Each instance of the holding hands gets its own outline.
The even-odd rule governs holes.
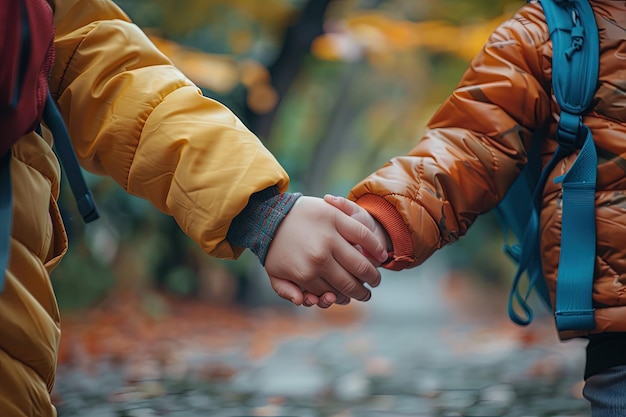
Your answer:
[[[324,199],[304,196],[299,198],[279,227],[269,248],[265,263],[265,269],[269,276],[272,287],[278,295],[298,305],[310,306],[317,305],[322,308],[327,308],[334,304],[347,304],[352,297],[362,302],[370,299],[371,293],[365,284],[373,288],[380,284],[380,273],[376,268],[388,259],[388,239],[384,230],[369,213],[354,203],[344,198],[326,195]]]

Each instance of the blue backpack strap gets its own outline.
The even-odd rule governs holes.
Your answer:
[[[10,163],[12,155],[10,151],[0,158],[0,293],[4,288],[10,252],[10,241],[12,221],[12,187],[10,173]]]
[[[586,138],[582,149],[575,162],[566,175],[555,179],[555,182],[561,181],[563,194],[561,250],[557,280],[555,317],[558,330],[587,330],[595,328],[594,313],[592,303],[592,290],[595,267],[596,247],[595,200],[597,164],[597,155],[591,132],[585,126]]]
[[[544,277],[538,236],[539,224],[537,201],[541,201],[541,191],[546,181],[545,171],[541,168],[541,143],[548,130],[544,127],[534,132],[529,152],[526,165],[496,210],[504,235],[504,252],[518,265],[509,294],[508,312],[509,316],[514,323],[524,326],[530,324],[535,314],[527,301],[534,289],[547,308],[551,310],[552,305]],[[508,231],[509,227],[519,243],[512,245],[508,245]],[[520,290],[520,284],[525,273],[528,278],[528,285],[523,295]],[[522,316],[515,311],[514,304],[523,310]]]
[[[597,86],[599,59],[599,44],[595,17],[587,0],[539,0],[543,7],[553,43],[553,89],[561,110],[557,132],[558,148],[548,164],[541,171],[541,156],[537,146],[541,139],[541,130],[535,133],[528,157],[528,163],[497,210],[498,215],[509,214],[503,224],[511,224],[520,244],[512,247],[505,246],[505,250],[518,264],[518,269],[514,278],[509,297],[508,313],[512,321],[521,325],[528,325],[533,319],[533,312],[526,300],[534,288],[549,307],[551,302],[544,277],[540,249],[539,215],[543,202],[543,191],[548,177],[560,160],[578,149],[582,149],[568,174],[556,180],[563,183],[563,204],[561,250],[556,292],[555,319],[558,330],[577,330],[594,328],[592,301],[592,288],[595,260],[595,192],[597,165],[597,155],[590,131],[582,122],[582,116],[591,105]],[[524,295],[519,290],[521,277],[526,272],[529,278],[528,288]],[[523,315],[518,314],[514,307],[515,303],[522,309]],[[528,204],[528,200],[533,201],[529,211],[522,208]]]
[[[75,154],[64,122],[48,89],[43,114],[46,123],[53,133],[55,141],[55,149],[60,159],[77,202],[78,208],[85,222],[93,221],[99,217],[91,192],[87,187]],[[6,271],[9,264],[11,231],[13,219],[12,207],[13,203],[10,170],[11,152],[10,150],[0,157],[0,293],[3,289],[6,277]],[[25,2],[21,0],[22,12],[22,35],[23,46],[31,47],[31,37],[28,11],[25,7]],[[15,82],[15,95],[12,100],[16,103],[21,93],[21,79],[26,70],[28,62],[21,59]],[[50,40],[53,34],[51,26]]]
[[[594,14],[588,0],[540,0],[545,11],[553,45],[552,82],[555,96],[561,108],[557,133],[558,146],[557,153],[566,155],[577,149],[582,149],[568,173],[554,181],[562,183],[562,223],[561,250],[557,280],[555,313],[556,325],[559,330],[586,330],[595,328],[592,301],[592,287],[595,268],[596,240],[595,194],[597,170],[597,153],[590,130],[583,123],[582,116],[590,107],[597,88],[599,67],[599,38]]]
[[[57,107],[48,90],[43,116],[44,121],[53,134],[54,140],[54,147],[67,177],[72,192],[75,198],[79,212],[86,224],[99,218],[99,214],[92,194],[90,190],[87,186],[71,142],[67,128]]]
[[[540,176],[530,189],[533,190],[532,195],[528,195],[528,191],[524,194],[526,198],[518,204],[525,206],[530,206],[530,212],[524,224],[525,227],[519,238],[520,242],[516,260],[519,265],[512,284],[508,304],[508,314],[513,322],[520,325],[527,325],[533,320],[534,314],[527,301],[532,289],[536,289],[544,303],[551,309],[551,301],[543,273],[542,259],[540,249],[540,233],[539,229],[540,221],[539,215],[543,202],[543,191],[549,175],[557,164],[565,155],[564,150],[557,150],[544,169],[540,171]],[[533,136],[533,143],[530,150],[528,164],[525,170],[532,169],[537,170],[537,165],[541,163],[540,153],[533,152],[533,149],[537,149],[541,140],[541,132]],[[529,282],[528,287],[524,295],[521,294],[519,287],[521,279],[524,273],[528,274]],[[513,307],[516,303],[523,311],[523,316],[518,314]],[[520,210],[514,207],[510,210]]]
[[[48,126],[53,133],[55,140],[55,148],[67,176],[69,184],[77,203],[78,209],[85,222],[96,220],[99,216],[92,194],[86,184],[71,143],[67,129],[49,91],[44,110],[44,118]],[[12,155],[10,151],[0,158],[0,292],[3,292],[10,253],[10,241],[13,217],[12,212],[12,187],[10,173],[10,163]]]
[[[508,311],[511,321],[521,325],[527,325],[532,321],[534,314],[527,301],[531,292],[534,288],[547,307],[551,310],[551,300],[544,280],[540,252],[534,239],[535,234],[528,230],[538,230],[538,217],[533,215],[535,208],[534,202],[539,182],[545,183],[542,173],[541,143],[547,131],[547,126],[535,131],[527,157],[527,164],[496,209],[496,213],[502,227],[505,244],[504,251],[518,266],[511,288]],[[527,274],[529,284],[523,296],[519,288],[523,275]],[[508,233],[510,229],[518,243],[512,245],[508,244]],[[514,308],[515,303],[523,310],[523,315],[519,315]]]
[[[553,66],[552,82],[555,95],[562,111],[581,116],[589,109],[597,89],[599,68],[599,40],[597,27],[594,14],[588,0],[540,0],[545,13],[553,45]]]
[[[558,146],[566,152],[581,149],[568,173],[554,181],[562,183],[563,199],[561,230],[561,250],[557,280],[555,313],[556,325],[559,330],[589,330],[595,328],[592,300],[592,292],[596,255],[596,228],[595,199],[598,158],[591,131],[583,124],[583,115],[590,107],[597,88],[600,51],[597,26],[592,8],[587,0],[560,1],[558,7],[551,7],[554,13],[546,13],[553,45],[552,70],[552,83],[555,95],[561,109],[557,131]],[[556,0],[541,0],[545,9]]]

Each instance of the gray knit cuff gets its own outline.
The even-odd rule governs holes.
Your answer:
[[[247,205],[240,214],[234,218],[227,234],[227,240],[234,246],[250,249],[259,259],[262,265],[265,265],[265,260],[271,242],[280,224],[302,193],[280,193],[276,187],[270,187],[251,196]]]

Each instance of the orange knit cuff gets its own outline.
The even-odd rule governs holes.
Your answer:
[[[357,199],[356,203],[367,211],[381,224],[388,234],[392,242],[393,250],[388,260],[382,266],[385,268],[393,270],[401,270],[413,265],[415,261],[413,245],[409,228],[400,214],[391,203],[384,198],[374,194],[365,194]]]

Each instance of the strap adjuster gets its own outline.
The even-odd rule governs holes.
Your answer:
[[[582,116],[573,114],[563,111],[561,111],[556,134],[557,141],[559,145],[570,152],[580,148],[584,141],[585,136],[582,126],[583,128]]]
[[[585,33],[583,28],[580,22],[580,18],[576,9],[571,9],[573,26],[571,30],[571,43],[570,47],[565,51],[565,55],[568,60],[572,59],[573,54],[581,50],[583,46]]]

